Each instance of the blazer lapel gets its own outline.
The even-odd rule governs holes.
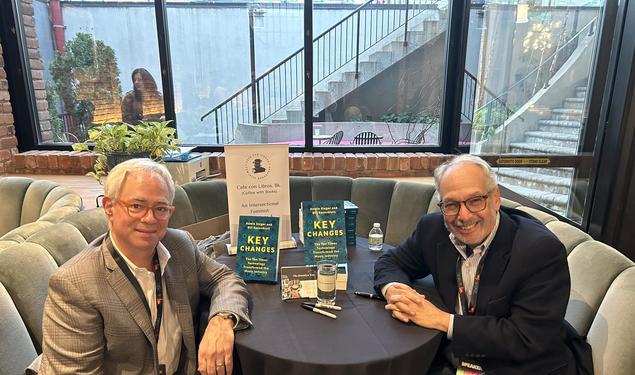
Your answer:
[[[113,258],[104,241],[101,246],[102,253],[104,257],[106,268],[111,271],[107,278],[108,283],[119,298],[122,303],[129,312],[135,322],[144,333],[146,337],[153,347],[156,346],[153,329],[149,314],[139,296],[130,282]]]
[[[455,264],[456,266],[456,260],[459,255],[456,249],[448,239],[437,243],[436,268],[436,275],[437,279],[435,280],[440,296],[443,300],[449,312],[453,313],[455,312],[457,295],[458,291],[457,286]]]
[[[175,256],[172,256],[166,266],[164,273],[165,281],[168,294],[172,308],[176,315],[182,331],[183,337],[183,341],[188,351],[188,356],[196,353],[195,342],[193,327],[193,323],[192,310],[189,301],[189,296],[181,266]]]
[[[517,227],[511,218],[501,210],[499,226],[495,236],[487,251],[480,282],[477,300],[477,315],[481,315],[486,313],[487,304],[492,298],[506,269],[508,263],[513,242]]]

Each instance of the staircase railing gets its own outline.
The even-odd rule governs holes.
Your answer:
[[[426,9],[436,9],[437,0],[402,0],[406,3],[388,4],[372,4],[378,0],[370,0],[356,8],[353,12],[313,39],[314,60],[313,69],[314,85],[318,84],[346,65],[354,61],[355,75],[359,77],[359,56],[383,40],[403,27],[404,33],[403,43],[407,46],[408,34],[408,22],[420,14]],[[255,79],[255,83],[246,85],[230,97],[203,115],[201,121],[210,116],[216,129],[216,140],[218,144],[233,142],[235,130],[239,123],[258,124],[266,120],[304,93],[304,48],[301,48]]]
[[[480,101],[486,103],[480,107],[475,109],[475,101],[478,90],[476,89],[479,83],[476,77],[466,71],[464,77],[464,97],[462,105],[462,117],[477,127],[482,131],[482,139],[487,138],[493,131],[504,123],[521,105],[508,104],[509,93],[514,93],[515,103],[525,103],[535,94],[538,89],[549,86],[549,82],[558,71],[573,54],[579,44],[580,37],[593,35],[598,17],[595,17],[565,42],[557,46],[555,51],[545,59],[535,68],[518,81],[506,89],[503,93],[496,95],[486,88],[482,87],[483,93]],[[528,88],[532,89],[520,92],[516,89]]]

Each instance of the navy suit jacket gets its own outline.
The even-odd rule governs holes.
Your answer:
[[[488,374],[569,374],[574,367],[572,355],[565,343],[565,333],[563,320],[570,292],[570,280],[565,249],[561,242],[539,221],[522,211],[502,207],[500,213],[499,227],[486,255],[476,303],[476,314],[468,316],[454,315],[453,339],[448,342],[448,349],[458,358],[481,364]],[[375,266],[375,287],[377,291],[390,282],[410,284],[417,279],[432,275],[437,290],[449,313],[454,313],[457,299],[456,262],[459,253],[449,239],[441,213],[432,213],[422,217],[412,235],[398,247],[389,251],[379,258]]]

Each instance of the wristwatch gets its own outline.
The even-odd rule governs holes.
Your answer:
[[[232,313],[228,311],[221,311],[216,314],[213,316],[218,316],[224,319],[228,319],[232,320],[234,325],[237,323],[237,319],[235,315]]]

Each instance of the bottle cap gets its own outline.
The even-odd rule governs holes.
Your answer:
[[[380,227],[380,223],[375,223],[374,222],[373,227],[378,227],[376,228]]]

